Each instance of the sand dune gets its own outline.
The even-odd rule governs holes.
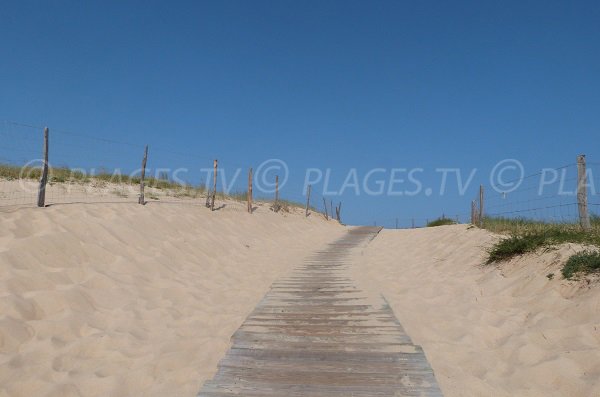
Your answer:
[[[43,209],[27,208],[1,214],[0,243],[0,396],[194,396],[202,383],[211,377],[229,346],[229,339],[274,281],[307,256],[342,235],[346,229],[317,215],[306,218],[301,214],[274,214],[263,204],[253,216],[244,211],[245,204],[230,202],[220,211],[211,212],[200,206],[150,203],[144,207],[132,203],[58,205]],[[485,247],[498,237],[478,229],[462,225],[412,230],[385,230],[357,256],[352,273],[361,287],[384,294],[413,341],[423,347],[445,396],[600,396],[600,286],[593,284],[561,281],[559,265],[580,246],[566,245],[559,249],[512,260],[500,267],[482,267]],[[549,272],[558,275],[551,281],[546,276]]]
[[[502,265],[500,270],[493,266],[482,267],[485,249],[496,237],[485,231],[463,225],[411,230],[384,230],[362,253],[362,266],[354,268],[354,276],[372,289],[383,293],[414,342],[424,348],[445,396],[581,396],[600,396],[600,286],[561,280],[559,268],[568,256],[582,247],[568,245],[545,253],[529,255]],[[545,276],[553,272],[557,276],[551,281]]]
[[[0,245],[0,397],[59,396],[194,396],[205,379],[212,377],[218,361],[229,347],[229,338],[279,275],[301,262],[305,255],[341,235],[344,229],[335,222],[327,222],[317,215],[306,218],[299,214],[274,214],[263,205],[252,215],[244,213],[245,204],[229,203],[223,210],[212,213],[203,207],[151,203],[144,207],[134,204],[86,204],[60,205],[42,209],[24,209],[1,214]]]

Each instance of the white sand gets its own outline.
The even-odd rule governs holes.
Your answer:
[[[139,185],[109,182],[92,178],[89,182],[75,181],[60,183],[49,182],[46,186],[46,204],[101,203],[137,203],[139,196]],[[0,212],[25,207],[35,207],[37,202],[39,182],[34,180],[26,179],[9,180],[0,177]],[[176,189],[161,189],[145,186],[145,198],[146,202],[173,203],[184,203],[192,205],[204,205],[206,195],[200,197],[191,197],[199,193],[191,189],[180,188]]]
[[[353,273],[363,286],[383,293],[413,341],[423,347],[446,397],[459,396],[562,396],[577,397],[600,396],[600,285],[564,281],[560,273],[561,264],[579,247],[567,245],[553,251],[525,256],[502,265],[500,270],[493,266],[480,267],[484,260],[484,249],[496,238],[486,231],[460,225],[412,230],[384,230],[363,252],[359,259],[363,265],[355,267]],[[549,273],[556,274],[552,282],[545,276]]]
[[[218,363],[228,348],[230,337],[279,275],[301,262],[306,255],[342,235],[344,228],[317,215],[306,218],[300,214],[274,214],[263,205],[252,215],[245,212],[243,203],[230,203],[223,209],[212,213],[204,207],[151,203],[144,207],[135,203],[59,205],[43,209],[27,208],[0,214],[0,397],[61,396],[195,396],[203,382],[212,376]]]
[[[274,281],[307,256],[343,234],[345,229],[316,215],[306,219],[300,214],[274,214],[263,205],[252,215],[245,213],[243,203],[228,203],[224,209],[212,213],[202,206],[152,203],[144,207],[132,203],[59,205],[43,209],[29,208],[0,213],[0,397],[39,396],[194,396],[204,381],[212,377],[218,362],[229,348],[229,339]],[[517,259],[500,267],[482,267],[484,250],[496,237],[485,231],[456,226],[411,230],[385,230],[358,255],[352,272],[362,287],[384,294],[414,342],[423,346],[446,396],[600,396],[600,285],[562,281],[559,267],[570,254],[582,247],[567,245],[558,250]],[[553,281],[546,278],[547,273],[556,273]]]

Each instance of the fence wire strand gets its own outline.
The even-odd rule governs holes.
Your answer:
[[[500,224],[504,223],[508,224],[515,221],[526,222],[578,225],[580,221],[579,207],[577,194],[578,186],[578,167],[576,163],[571,163],[563,166],[551,169],[546,169],[518,180],[506,184],[510,185],[513,182],[518,184],[504,191],[489,185],[483,185],[483,220]],[[597,217],[600,202],[596,186],[600,186],[598,178],[600,174],[600,163],[588,162],[586,173],[586,188],[591,218]],[[474,198],[475,210],[472,216],[477,224],[482,221],[480,211],[481,200],[479,193]]]
[[[49,147],[49,177],[46,189],[46,204],[88,202],[137,202],[139,197],[139,178],[145,145],[137,144],[54,128],[50,128]],[[39,180],[41,174],[43,141],[43,127],[30,124],[5,121],[0,124],[0,207],[33,206],[37,204]],[[213,156],[205,155],[195,155],[158,146],[150,145],[146,170],[146,202],[205,205],[207,185],[212,183]],[[217,177],[219,188],[226,188],[226,193],[246,192],[248,166],[226,163],[220,160]],[[233,167],[246,171],[240,172]]]

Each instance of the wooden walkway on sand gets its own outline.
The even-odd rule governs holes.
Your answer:
[[[220,363],[213,379],[206,382],[199,393],[198,397],[237,396],[259,397],[334,396],[338,397],[405,396],[442,396],[431,368],[421,348],[412,343],[383,297],[371,297],[356,287],[347,270],[350,265],[349,254],[351,250],[369,242],[376,236],[381,228],[362,227],[351,230],[342,238],[330,245],[328,249],[316,253],[290,275],[274,283],[263,299],[232,337],[232,346]]]

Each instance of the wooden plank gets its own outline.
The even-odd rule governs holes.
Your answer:
[[[344,237],[324,251],[318,252],[294,270],[293,274],[278,280],[232,337],[232,347],[221,361],[213,379],[205,383],[198,395],[203,397],[230,396],[292,397],[309,396],[319,397],[376,396],[442,396],[434,375],[421,348],[413,344],[383,297],[373,297],[356,287],[348,272],[351,262],[342,259],[354,248],[371,241],[381,228],[357,228],[349,231]]]

